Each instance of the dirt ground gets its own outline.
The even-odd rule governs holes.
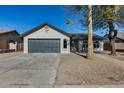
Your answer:
[[[112,58],[111,56],[103,54],[94,54],[94,59],[92,60],[87,60],[83,55],[79,55],[71,53],[72,54],[62,54],[61,57],[60,62],[57,73],[56,81],[56,85],[96,85],[113,84],[124,84],[124,61],[117,58]]]
[[[115,59],[117,59],[123,61],[124,61],[124,52],[116,52],[116,55],[118,56],[109,56]],[[106,56],[108,56],[110,53],[110,51],[104,51],[103,55],[104,54]]]

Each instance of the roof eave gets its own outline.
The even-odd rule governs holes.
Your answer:
[[[41,25],[27,31],[21,35],[20,36],[20,37],[24,37],[38,30],[47,25],[48,26],[63,34],[69,37],[70,37],[70,34],[52,25],[47,23],[45,23]]]
[[[9,32],[1,33],[0,35],[2,35],[14,32],[18,35],[20,35],[16,30],[12,30]]]

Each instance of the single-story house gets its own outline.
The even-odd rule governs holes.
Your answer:
[[[70,51],[82,51],[87,49],[87,34],[81,34],[83,33],[78,34],[74,33],[68,33],[50,24],[46,23],[43,24],[28,31],[22,34],[21,37],[23,37],[24,47],[24,53],[70,53]],[[97,35],[95,35],[93,36],[94,40],[94,50],[99,51],[103,51],[103,38]]]
[[[115,47],[116,51],[124,51],[124,32],[118,32],[116,37],[115,40]],[[103,37],[105,37],[104,42],[104,50],[111,50],[109,38],[108,40],[108,34],[107,34]]]
[[[15,30],[0,30],[0,51],[9,50],[17,50],[18,43],[21,41],[19,37],[20,34]]]

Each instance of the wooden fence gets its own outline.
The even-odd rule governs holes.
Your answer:
[[[124,43],[115,43],[115,49],[118,50],[124,50]]]
[[[17,50],[18,51],[23,51],[23,43],[18,43]]]
[[[115,49],[118,51],[124,51],[124,43],[115,43]],[[104,44],[104,50],[111,50],[110,44]]]

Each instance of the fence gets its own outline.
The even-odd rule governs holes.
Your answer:
[[[115,43],[115,49],[118,50],[124,50],[124,43]]]
[[[18,43],[17,50],[18,51],[23,51],[23,43]]]
[[[124,43],[115,43],[115,49],[118,51],[124,51]],[[111,50],[110,44],[106,43],[108,44],[104,44],[104,50]]]

